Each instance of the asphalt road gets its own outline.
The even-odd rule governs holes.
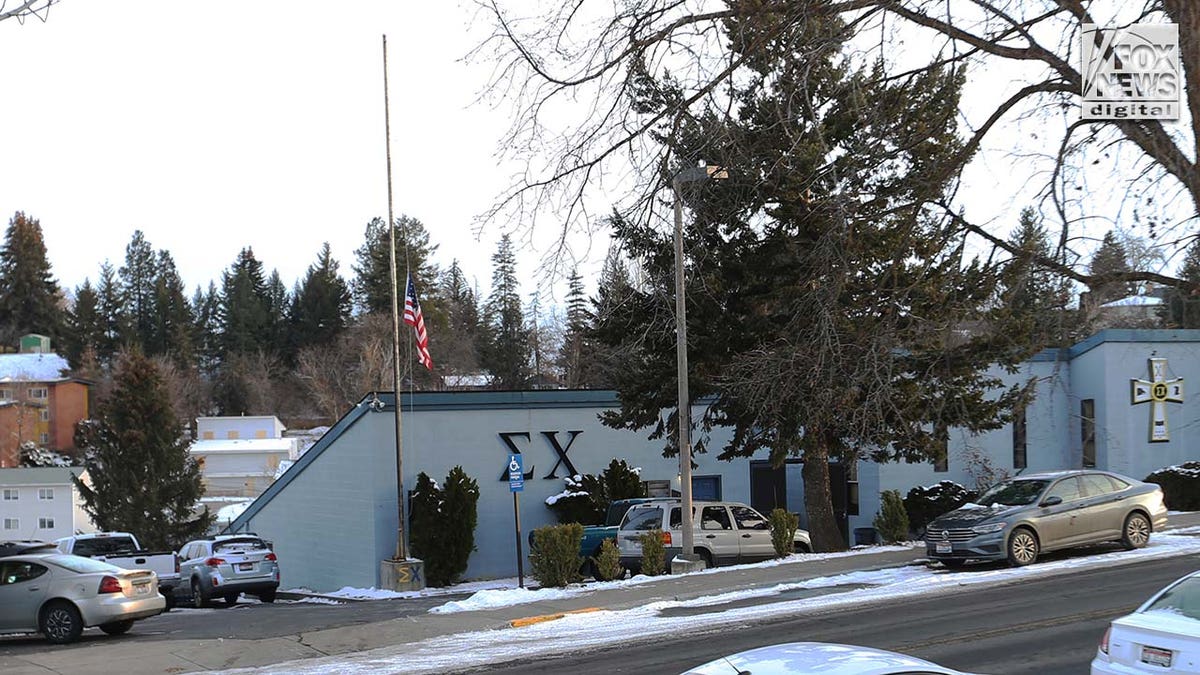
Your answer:
[[[1161,587],[1200,566],[1194,555],[1108,569],[1093,570],[983,590],[972,589],[922,600],[906,600],[868,606],[858,610],[730,626],[718,632],[672,638],[656,637],[653,641],[576,654],[569,657],[526,661],[471,672],[536,674],[609,675],[616,673],[676,673],[726,654],[780,642],[811,641],[852,643],[907,653],[968,672],[1007,675],[1047,675],[1087,673],[1097,645],[1111,619],[1131,611]],[[952,573],[969,575],[996,568],[985,566]]]

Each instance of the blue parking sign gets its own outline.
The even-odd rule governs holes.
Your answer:
[[[523,491],[524,479],[523,463],[521,454],[514,453],[509,455],[509,464],[508,462],[510,492],[519,492]]]

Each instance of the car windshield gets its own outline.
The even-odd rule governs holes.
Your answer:
[[[1200,621],[1200,577],[1193,576],[1182,581],[1165,592],[1145,609],[1144,612],[1165,612],[1195,620]]]
[[[79,574],[123,572],[122,568],[97,560],[71,555],[63,555],[48,556],[45,561]]]
[[[1007,505],[1012,506],[1027,505],[1033,503],[1049,484],[1048,480],[1013,480],[1000,483],[987,490],[984,494],[975,500],[976,504],[987,507],[995,505]]]
[[[131,537],[124,536],[122,537],[101,537],[82,539],[77,539],[72,548],[72,553],[79,556],[107,556],[133,552],[137,549]]]
[[[639,530],[644,531],[658,529],[662,528],[662,508],[655,506],[649,507],[635,507],[630,509],[625,516],[625,522],[621,525],[621,529],[628,530]]]

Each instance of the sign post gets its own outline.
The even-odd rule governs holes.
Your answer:
[[[523,552],[519,511],[519,493],[523,491],[524,481],[524,475],[522,457],[520,453],[511,453],[509,457],[508,470],[510,490],[513,494],[515,534],[519,587],[524,589],[523,576]]]

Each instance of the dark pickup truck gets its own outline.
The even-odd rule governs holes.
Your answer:
[[[580,572],[582,576],[590,576],[599,579],[595,566],[595,559],[600,553],[603,541],[607,539],[615,541],[619,525],[629,508],[634,505],[648,502],[677,500],[679,498],[657,497],[646,497],[615,500],[610,504],[607,511],[604,525],[585,526],[583,532],[580,548],[580,555],[584,560]],[[534,535],[531,530],[528,537],[530,550],[533,550]]]

